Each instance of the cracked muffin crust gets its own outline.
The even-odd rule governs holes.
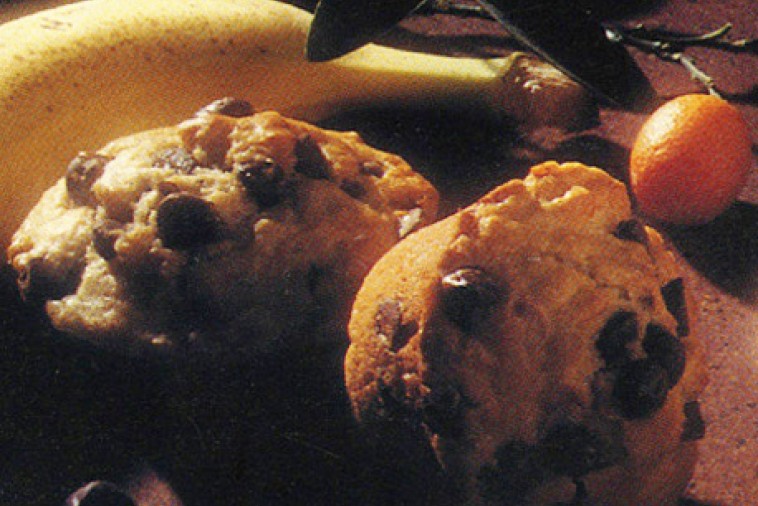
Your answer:
[[[391,445],[399,433],[418,433],[456,485],[460,503],[482,505],[618,504],[653,505],[674,504],[688,481],[696,458],[696,442],[704,431],[696,400],[706,381],[701,349],[688,321],[684,283],[659,234],[634,219],[624,185],[598,168],[550,162],[533,167],[525,180],[515,180],[493,190],[476,203],[398,243],[372,268],[358,293],[349,326],[351,342],[345,361],[346,383],[356,418],[384,445]]]
[[[367,146],[356,133],[324,130],[268,111],[255,113],[248,102],[224,98],[206,107],[182,124],[118,139],[94,153],[83,153],[74,159],[59,182],[47,191],[14,236],[7,255],[19,275],[19,284],[26,300],[44,305],[54,327],[64,332],[110,346],[136,349],[146,342],[180,349],[189,348],[255,351],[269,347],[305,329],[339,327],[343,334],[354,294],[371,264],[403,236],[434,219],[438,200],[437,191],[399,157]]]

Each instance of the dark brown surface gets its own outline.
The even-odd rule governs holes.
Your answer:
[[[0,364],[3,382],[0,404],[0,504],[58,504],[65,493],[89,479],[110,478],[129,485],[143,504],[173,504],[167,482],[182,492],[187,503],[203,504],[202,496],[221,504],[235,504],[240,488],[264,476],[271,490],[288,490],[291,497],[311,497],[302,504],[330,504],[329,487],[353,487],[361,478],[345,478],[357,466],[330,437],[352,430],[348,422],[338,418],[320,426],[310,423],[326,412],[342,412],[343,405],[311,406],[306,417],[290,421],[286,409],[266,406],[287,430],[279,433],[276,425],[252,428],[240,423],[246,412],[216,411],[214,420],[195,420],[197,406],[182,406],[180,420],[162,418],[163,406],[180,396],[189,379],[147,364],[126,362],[38,337],[30,337],[26,328],[4,344]],[[708,344],[710,384],[702,399],[707,431],[701,445],[701,457],[685,504],[731,506],[758,504],[758,201],[758,173],[754,170],[739,203],[710,225],[690,228],[661,227],[681,260],[694,301],[695,331]],[[439,186],[447,213],[474,200],[493,186],[511,177],[522,177],[531,164],[543,159],[578,160],[603,167],[621,179],[626,179],[628,148],[645,116],[603,109],[599,127],[569,135],[553,132],[524,138],[506,126],[440,111],[426,112],[387,110],[345,115],[323,124],[357,130],[375,146],[398,152]],[[672,0],[625,3],[609,15],[606,3],[597,2],[596,11],[631,26],[637,22],[694,32],[710,31],[728,20],[734,24],[732,38],[757,37],[758,5],[752,0]],[[492,22],[437,15],[408,20],[382,40],[390,44],[435,52],[491,56],[514,47],[507,34]],[[726,97],[742,110],[751,126],[754,145],[758,142],[758,56],[697,48],[687,52],[714,78]],[[680,66],[634,51],[635,57],[663,98],[702,90]],[[306,456],[301,476],[275,476],[283,467],[266,453],[272,447],[232,445],[232,456],[224,439],[253,430],[273,431],[280,435],[274,448],[284,454]],[[227,384],[221,380],[206,387],[203,393],[225,397],[266,381],[244,374]],[[307,397],[309,388],[339,397],[339,391],[304,374],[289,381]],[[12,294],[5,290],[0,316],[7,329],[20,321]],[[211,471],[219,457],[227,461],[225,471]],[[150,471],[144,473],[144,461],[150,462]]]

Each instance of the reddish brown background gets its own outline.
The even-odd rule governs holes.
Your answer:
[[[758,505],[758,207],[758,173],[754,170],[739,203],[710,225],[699,227],[661,227],[682,262],[688,285],[694,295],[697,330],[709,348],[710,384],[703,398],[703,412],[709,426],[701,447],[702,453],[685,505],[740,506]],[[116,440],[122,444],[139,438],[120,426],[118,413],[103,419],[114,421],[117,428],[98,426],[102,431],[100,443],[71,441],[69,435],[81,439],[93,437],[91,432],[50,428],[48,416],[59,414],[77,419],[76,402],[85,403],[101,395],[91,387],[97,380],[134,386],[134,372],[108,362],[84,367],[95,379],[72,373],[71,360],[78,360],[76,371],[80,371],[82,356],[73,352],[50,354],[42,344],[4,353],[3,367],[27,367],[23,373],[11,373],[18,383],[2,385],[6,393],[31,398],[23,413],[23,426],[3,418],[0,422],[0,443],[13,436],[22,446],[5,465],[0,462],[0,502],[16,498],[29,505],[39,498],[60,498],[61,491],[84,480],[102,476],[114,476],[136,493],[143,505],[179,504],[168,488],[169,482],[137,463],[112,463],[133,458],[120,452],[117,458],[103,449]],[[600,166],[622,179],[626,179],[626,162],[631,141],[645,116],[603,108],[599,127],[569,135],[524,138],[502,125],[494,125],[466,115],[443,112],[374,111],[337,117],[324,125],[359,130],[370,143],[400,153],[439,186],[445,199],[446,213],[475,199],[489,188],[510,177],[521,177],[531,163],[544,159],[577,160]],[[691,32],[709,31],[728,21],[733,23],[732,38],[758,37],[758,6],[753,0],[671,0],[636,2],[596,2],[596,12],[630,26],[638,22]],[[507,34],[495,24],[484,20],[437,15],[410,18],[382,39],[384,43],[426,51],[458,55],[494,56],[515,47]],[[758,142],[758,56],[754,53],[732,53],[711,49],[690,50],[698,65],[713,77],[725,97],[741,109],[751,126],[754,145]],[[632,50],[633,54],[662,97],[702,91],[681,67]],[[0,3],[0,19],[6,19],[57,1]],[[142,410],[151,410],[148,399],[131,400]],[[52,385],[59,389],[40,394],[36,389]],[[65,383],[49,377],[68,377]],[[108,409],[124,408],[110,403]]]
[[[709,349],[710,384],[703,398],[703,411],[709,427],[701,446],[701,458],[687,496],[709,505],[737,506],[758,504],[758,207],[758,171],[755,167],[738,203],[713,223],[699,227],[674,227],[657,224],[680,258],[694,300],[699,332]],[[469,202],[491,185],[509,177],[520,176],[532,162],[544,159],[578,160],[602,167],[626,181],[628,152],[635,134],[647,116],[603,108],[599,127],[564,136],[527,140],[516,137],[502,149],[470,146],[472,125],[462,124],[457,132],[465,137],[457,145],[448,127],[415,126],[415,120],[405,120],[403,135],[418,135],[416,147],[409,141],[389,142],[390,147],[413,159],[417,156],[433,158],[420,161],[455,177],[439,178],[451,209]],[[673,0],[633,2],[587,2],[601,17],[630,26],[638,24],[692,33],[709,32],[730,21],[733,25],[729,39],[758,38],[758,4],[750,0]],[[493,22],[441,15],[412,17],[381,39],[388,44],[446,54],[491,56],[515,47],[505,31]],[[751,128],[755,154],[758,140],[758,55],[754,52],[729,52],[708,48],[691,48],[685,52],[694,58],[699,68],[713,77],[722,96],[740,108]],[[704,90],[679,64],[669,63],[635,49],[629,49],[663,99]],[[504,142],[494,134],[480,131],[481,142]],[[437,156],[427,154],[435,149],[444,153]],[[450,153],[460,148],[466,155]],[[418,155],[420,144],[427,153]]]
[[[708,423],[707,434],[701,445],[701,458],[688,494],[691,499],[710,505],[746,506],[758,504],[758,207],[758,170],[754,167],[748,184],[736,205],[713,223],[700,227],[660,227],[679,256],[686,273],[687,283],[694,297],[699,332],[709,348],[710,384],[703,398],[704,415]],[[597,5],[596,12],[627,26],[643,23],[647,26],[698,33],[710,31],[727,22],[733,23],[731,39],[758,37],[758,3],[751,0],[670,0],[657,2],[584,2]],[[541,143],[545,150],[528,150],[524,159],[514,160],[502,176],[525,170],[524,160],[555,158],[563,160],[576,159],[601,166],[622,179],[626,179],[628,149],[645,116],[603,108],[599,128]],[[494,23],[438,15],[404,21],[401,28],[384,37],[389,43],[452,54],[497,54],[498,49],[510,47],[507,34]],[[699,67],[713,77],[724,98],[739,107],[750,125],[755,153],[758,140],[758,58],[755,51],[734,53],[704,48],[687,49]],[[703,90],[680,65],[661,61],[653,56],[631,49],[632,53],[662,98]],[[483,188],[477,186],[476,191],[453,189],[447,194],[464,204]],[[519,140],[514,140],[515,152],[524,147]],[[500,174],[491,174],[490,182],[497,181]],[[518,156],[511,152],[504,157]]]

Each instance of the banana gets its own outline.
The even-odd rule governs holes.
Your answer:
[[[586,119],[586,112],[595,108],[584,90],[555,69],[521,52],[497,59],[458,58],[429,55],[370,45],[330,63],[309,63],[303,55],[311,13],[275,0],[87,0],[31,14],[0,26],[0,176],[4,200],[0,215],[0,245],[4,251],[14,230],[45,188],[55,181],[78,151],[96,149],[115,137],[178,122],[211,101],[226,95],[250,100],[258,110],[274,109],[293,117],[315,122],[350,108],[386,104],[428,107],[476,107],[510,117],[527,128],[537,125],[569,127]]]

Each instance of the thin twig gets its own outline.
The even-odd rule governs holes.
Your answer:
[[[681,33],[660,29],[650,29],[641,24],[631,28],[628,32],[638,37],[649,39],[653,39],[673,43],[680,43],[688,45],[695,45],[724,37],[732,28],[732,23],[727,23],[712,31],[701,34],[689,34]]]
[[[609,39],[636,47],[646,52],[654,54],[663,60],[679,63],[687,70],[691,78],[701,84],[711,95],[720,96],[713,78],[697,66],[693,58],[684,54],[684,47],[695,45],[701,45],[709,41],[713,41],[715,37],[721,37],[729,31],[732,25],[724,25],[718,30],[698,36],[675,36],[671,35],[660,38],[653,38],[650,31],[643,31],[638,27],[630,29],[625,29],[621,27],[606,27]]]
[[[705,87],[709,94],[716,96],[720,98],[721,96],[717,89],[713,78],[698,68],[692,58],[682,53],[676,53],[677,59],[688,71],[692,79],[699,82]]]
[[[627,35],[639,39],[661,41],[659,42],[669,44],[675,48],[681,48],[698,46],[705,47],[712,47],[724,50],[738,51],[749,50],[754,48],[756,44],[756,39],[746,39],[728,40],[724,38],[731,30],[733,26],[730,22],[725,24],[712,31],[701,34],[692,34],[682,33],[660,29],[650,29],[641,24],[625,31]]]

